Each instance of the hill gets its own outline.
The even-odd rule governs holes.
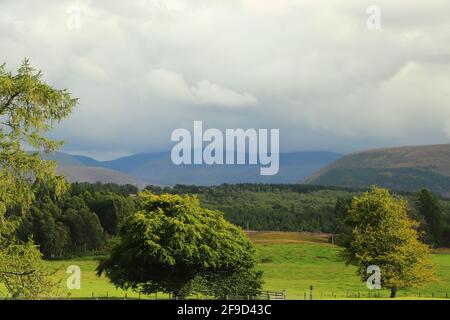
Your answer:
[[[58,166],[57,170],[59,174],[63,173],[67,179],[72,182],[86,182],[93,183],[97,182],[108,183],[113,183],[121,185],[131,184],[141,188],[145,187],[147,183],[117,171],[109,169],[99,167],[77,166]]]
[[[318,169],[340,158],[340,154],[329,152],[297,152],[293,153],[284,153],[280,154],[280,169],[277,175],[271,176],[261,176],[259,171],[260,165],[183,165],[177,166],[172,163],[169,153],[158,153],[138,154],[101,163],[102,166],[117,170],[138,178],[151,181],[157,184],[164,185],[186,184],[205,185],[215,185],[225,183],[297,183],[305,178]]]
[[[357,188],[363,188],[375,184],[395,190],[416,191],[424,187],[444,196],[450,196],[450,143],[440,145],[414,146],[376,149],[354,153],[343,157],[323,168],[304,181],[308,184],[327,185]]]
[[[278,174],[273,176],[261,176],[259,171],[260,165],[183,165],[177,166],[172,163],[169,152],[136,154],[109,161],[98,161],[92,158],[61,153],[56,153],[54,159],[59,162],[61,166],[73,166],[100,167],[116,171],[149,183],[161,185],[189,184],[202,185],[215,185],[225,183],[297,183],[322,167],[340,158],[340,154],[329,152],[319,152],[311,151],[305,152],[284,153],[280,154],[280,169]]]
[[[41,152],[41,157],[46,160],[52,160],[57,162],[59,167],[60,166],[83,166],[85,165],[82,160],[75,156],[61,152],[49,153],[45,153]]]

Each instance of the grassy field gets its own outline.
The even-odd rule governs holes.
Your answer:
[[[346,299],[361,298],[374,298],[375,291],[369,291],[364,283],[356,276],[354,267],[345,265],[339,258],[340,248],[326,243],[326,238],[320,235],[295,233],[262,233],[250,235],[256,245],[260,260],[260,268],[264,271],[265,289],[272,290],[286,289],[288,299],[304,299],[305,293],[309,300],[309,287],[313,285],[313,299]],[[439,282],[429,284],[419,289],[413,289],[406,291],[406,298],[423,298],[445,298],[447,291],[450,295],[450,252],[446,250],[438,250],[433,255],[433,260],[437,265]],[[389,298],[389,290],[379,290],[376,294],[383,298]],[[399,293],[399,298],[405,298],[405,290]]]
[[[260,261],[259,268],[264,271],[264,290],[286,290],[288,299],[304,299],[305,293],[309,300],[309,287],[313,285],[313,299],[348,299],[361,298],[369,298],[369,291],[355,274],[354,267],[346,266],[338,257],[340,248],[327,243],[327,235],[308,233],[271,232],[267,233],[250,233],[249,236],[255,244]],[[138,294],[114,288],[105,277],[98,278],[94,272],[97,265],[96,257],[86,257],[65,261],[52,261],[48,262],[52,269],[58,270],[56,275],[61,281],[60,297],[82,298],[124,298],[126,294],[128,298],[138,298]],[[422,288],[399,292],[399,298],[420,298],[433,298],[445,298],[446,292],[450,293],[450,251],[440,249],[433,254],[433,259],[438,267],[439,282],[426,285]],[[68,291],[65,287],[67,277],[66,268],[70,265],[78,265],[82,270],[81,289]],[[387,298],[390,293],[386,290],[380,290],[376,293],[382,298]],[[374,298],[375,291],[370,291],[370,298]],[[146,298],[155,299],[154,295],[140,298]],[[157,298],[167,297],[160,294]]]

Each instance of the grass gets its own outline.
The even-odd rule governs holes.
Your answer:
[[[259,268],[264,271],[264,290],[279,290],[286,289],[287,299],[304,299],[305,295],[309,300],[309,287],[313,285],[313,299],[353,299],[358,297],[363,298],[369,298],[369,291],[363,282],[356,276],[354,267],[345,265],[339,258],[340,248],[327,243],[327,235],[307,233],[281,232],[249,233],[249,236],[256,246],[259,260]],[[48,261],[50,268],[56,271],[56,277],[61,281],[58,292],[58,297],[75,299],[110,298],[139,298],[138,294],[131,291],[125,291],[114,287],[105,276],[97,277],[95,269],[98,263],[99,256],[88,256],[71,260],[57,261]],[[413,299],[422,298],[445,298],[446,292],[450,292],[450,250],[440,249],[434,252],[433,259],[437,266],[440,282],[428,284],[422,288],[410,290],[399,292],[399,298]],[[81,269],[81,290],[66,290],[66,281],[69,275],[65,271],[69,265],[78,265]],[[390,293],[386,290],[378,290],[379,298],[388,298]],[[154,299],[155,295],[150,296],[141,296],[141,298]],[[156,298],[167,298],[166,295],[159,294]],[[370,298],[374,297],[375,291],[370,291]]]
[[[293,239],[292,235],[280,235],[279,241],[272,233],[262,233],[249,236],[258,239],[256,245],[260,261],[260,269],[264,271],[264,289],[271,290],[286,289],[288,299],[304,299],[305,295],[309,299],[309,288],[313,285],[313,299],[346,299],[374,297],[375,291],[369,291],[366,286],[357,276],[353,266],[346,266],[339,258],[340,248],[324,242],[320,235],[315,241],[305,241],[305,236],[297,235],[297,241],[286,243],[286,238]],[[445,298],[447,291],[450,295],[450,252],[446,250],[437,250],[432,257],[437,266],[439,282],[428,284],[422,288],[399,292],[399,298],[418,298],[420,293],[420,298]],[[389,298],[389,290],[378,290],[376,294],[383,298]],[[312,235],[306,235],[307,239]]]
[[[56,278],[61,281],[57,293],[58,297],[73,298],[101,298],[103,299],[107,297],[116,298],[124,298],[126,296],[130,298],[137,298],[138,294],[132,291],[125,291],[114,287],[104,275],[99,278],[96,274],[96,268],[98,264],[99,256],[89,256],[70,260],[56,261],[47,261],[51,270],[56,271]],[[68,290],[66,284],[67,278],[71,275],[65,272],[70,265],[75,265],[80,267],[81,271],[81,290]]]

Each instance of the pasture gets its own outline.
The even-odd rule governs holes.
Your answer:
[[[259,268],[264,271],[264,290],[286,290],[288,299],[300,299],[309,298],[309,288],[313,285],[313,299],[360,299],[375,298],[389,298],[388,290],[369,291],[364,283],[356,276],[354,267],[345,265],[339,258],[340,248],[327,243],[327,236],[322,234],[286,232],[272,232],[262,233],[258,232],[249,234],[257,249],[259,261]],[[76,259],[60,261],[48,261],[49,266],[54,270],[58,270],[55,275],[61,281],[58,296],[62,298],[83,299],[102,298],[139,298],[138,294],[131,291],[126,292],[116,288],[103,276],[98,278],[95,271],[98,257],[91,256]],[[430,283],[419,289],[414,289],[399,292],[399,299],[436,298],[445,298],[446,293],[450,294],[450,250],[440,249],[433,252],[433,259],[437,266],[440,282]],[[67,275],[66,268],[70,265],[78,265],[81,269],[81,290],[66,290],[66,283]],[[140,296],[144,299],[167,298],[167,295],[159,294],[150,296]]]

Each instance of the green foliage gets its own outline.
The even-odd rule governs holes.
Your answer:
[[[350,233],[352,226],[346,224],[346,212],[350,205],[352,197],[360,194],[368,189],[353,189],[337,187],[329,187],[297,184],[293,185],[287,184],[225,184],[218,186],[192,186],[178,185],[171,187],[148,186],[147,189],[157,194],[165,193],[178,194],[197,194],[203,206],[209,209],[223,211],[226,219],[236,225],[254,230],[322,232],[340,234],[335,238],[338,244],[344,241],[345,235]],[[443,232],[438,243],[443,246],[450,244],[450,203],[448,199],[440,198],[444,223]],[[425,222],[422,212],[415,209],[416,194],[408,192],[395,192],[407,199],[411,216],[420,221]]]
[[[161,292],[169,293],[182,297],[194,292],[204,292],[204,282],[208,282],[211,277],[222,279],[224,284],[232,277],[239,273],[246,273],[254,275],[254,281],[250,285],[249,291],[260,287],[260,273],[251,273],[255,263],[255,253],[252,245],[240,229],[224,220],[221,212],[202,208],[196,197],[164,194],[156,195],[147,191],[140,194],[141,210],[125,221],[120,231],[121,241],[112,251],[111,256],[100,263],[98,270],[100,275],[104,272],[116,286],[125,289],[129,288],[146,293]],[[223,294],[228,292],[225,285],[220,290],[215,288],[214,293]]]
[[[419,241],[419,234],[416,229],[419,224],[408,218],[406,202],[403,198],[395,198],[385,189],[372,187],[371,191],[353,198],[351,206],[348,212],[350,221],[354,224],[352,232],[343,255],[346,262],[357,266],[358,273],[364,281],[368,279],[367,266],[376,265],[380,267],[383,286],[391,289],[394,298],[398,289],[422,286],[424,282],[434,280],[434,270],[430,260],[429,248]]]
[[[3,283],[12,298],[37,298],[47,293],[51,289],[39,251],[31,242],[21,243],[16,243],[14,236],[16,223],[5,218],[6,211],[19,208],[22,212],[28,209],[34,199],[35,186],[39,184],[34,182],[44,181],[53,188],[56,194],[60,194],[68,187],[63,177],[56,175],[56,164],[42,159],[38,152],[32,153],[25,150],[24,146],[30,147],[35,150],[47,152],[55,151],[62,144],[44,137],[44,133],[50,129],[52,125],[67,117],[77,102],[66,90],[56,90],[41,80],[42,74],[31,67],[28,60],[24,60],[18,71],[14,74],[5,70],[5,64],[0,66],[0,282]]]
[[[8,294],[11,299],[34,299],[48,296],[52,294],[56,284],[51,278],[46,265],[42,259],[42,255],[38,248],[31,242],[27,242],[22,244],[12,244],[1,250],[0,251],[0,282],[4,285],[7,290]]]
[[[83,197],[91,210],[96,213],[100,220],[102,227],[108,234],[113,235],[117,234],[119,226],[122,224],[123,220],[136,211],[136,203],[129,198],[122,196],[122,195],[110,192],[104,193],[95,192],[94,194],[84,193]]]
[[[136,211],[136,199],[119,194],[102,190],[110,190],[109,187],[99,184],[84,184],[82,192],[77,184],[74,192],[73,190],[57,198],[53,191],[44,184],[41,184],[37,192],[37,196],[30,209],[22,213],[10,212],[9,216],[19,215],[20,221],[16,233],[19,240],[25,241],[31,237],[39,246],[45,258],[54,258],[69,257],[104,248],[108,236],[115,236],[122,221]],[[117,188],[110,188],[114,190],[120,190]]]
[[[93,183],[84,182],[80,183],[76,182],[71,184],[71,191],[70,189],[72,195],[78,195],[82,194],[87,191],[92,194],[97,192],[104,193],[111,193],[118,194],[124,196],[135,195],[138,193],[138,189],[136,186],[127,184],[125,185],[120,185],[113,183],[103,183],[99,182]]]
[[[423,189],[417,194],[416,203],[415,203],[417,212],[424,218],[424,223],[421,228],[425,233],[425,239],[427,243],[433,244],[437,246],[446,244],[442,238],[444,234],[445,230],[449,226],[446,223],[445,218],[443,214],[441,205],[438,198],[426,189]]]
[[[50,129],[52,124],[56,123],[68,116],[77,101],[65,90],[57,90],[48,85],[41,80],[42,74],[34,70],[26,59],[15,74],[6,71],[4,64],[0,66],[0,189],[0,214],[4,213],[7,208],[14,205],[25,207],[31,204],[34,195],[31,180],[44,180],[53,185],[57,192],[61,192],[66,186],[62,177],[57,177],[55,173],[55,163],[43,160],[38,153],[31,154],[23,149],[24,145],[47,152],[53,151],[61,146],[61,142],[56,142],[44,137],[43,134]]]
[[[354,166],[355,167],[339,167],[333,168],[314,178],[310,183],[325,186],[338,186],[350,188],[367,188],[371,185],[376,185],[393,190],[399,190],[415,192],[423,188],[428,189],[435,193],[447,196],[450,189],[450,177],[441,174],[431,170],[418,167],[392,168],[387,168],[383,167],[379,168]]]
[[[263,272],[250,269],[241,269],[237,270],[217,270],[203,273],[202,275],[194,279],[194,291],[197,291],[207,296],[215,297],[219,299],[238,298],[244,298],[256,297],[261,292],[262,286],[262,280]]]
[[[339,197],[351,197],[358,191],[339,188],[299,185],[277,185],[249,184],[225,185],[206,187],[192,186],[184,186],[178,185],[172,188],[147,187],[155,193],[197,194],[203,206],[210,209],[224,211],[225,218],[236,225],[253,230],[296,231],[327,232],[334,232],[335,222],[334,210],[336,202]]]
[[[336,202],[334,211],[335,217],[335,226],[334,233],[338,234],[336,237],[336,243],[341,246],[346,246],[349,242],[351,238],[351,235],[354,223],[349,217],[348,212],[351,208],[352,198],[350,197],[339,197]]]

